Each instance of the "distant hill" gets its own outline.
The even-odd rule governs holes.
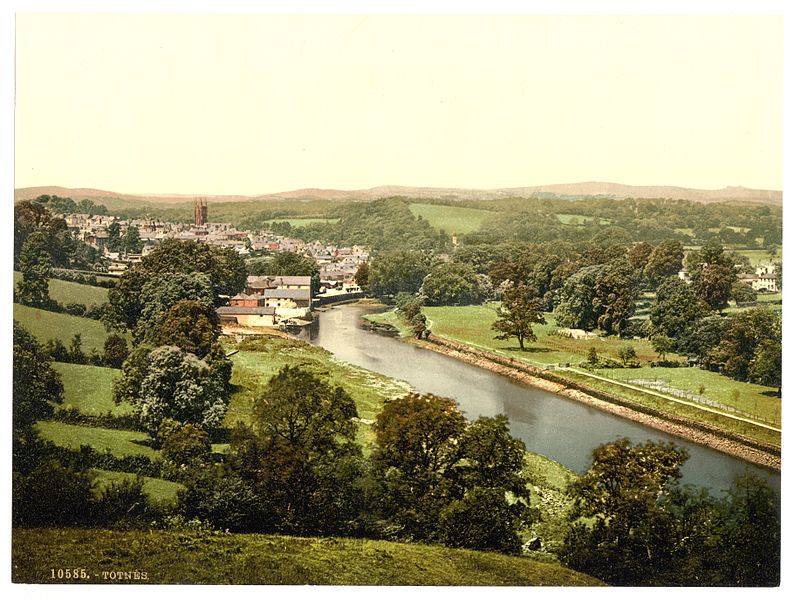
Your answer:
[[[128,205],[163,204],[175,204],[189,202],[200,195],[212,203],[272,200],[359,200],[363,201],[392,196],[402,196],[416,198],[480,199],[484,200],[514,197],[530,197],[535,194],[553,194],[564,197],[603,196],[617,199],[626,198],[662,198],[683,199],[705,203],[723,201],[733,201],[782,205],[782,191],[752,189],[741,187],[730,187],[714,190],[709,190],[669,186],[636,186],[605,182],[582,182],[576,183],[492,189],[483,189],[394,186],[382,186],[357,190],[343,190],[310,188],[252,196],[235,195],[139,194],[135,195],[88,188],[67,188],[55,186],[32,187],[15,189],[14,198],[15,202],[45,194],[72,198],[77,201],[86,198],[99,202],[122,202]]]

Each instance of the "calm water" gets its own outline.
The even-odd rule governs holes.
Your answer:
[[[417,391],[454,398],[469,419],[505,413],[510,420],[512,434],[523,440],[529,450],[545,455],[581,474],[589,465],[591,448],[620,437],[627,437],[636,443],[651,440],[673,441],[688,448],[691,456],[682,469],[682,482],[708,487],[715,494],[729,487],[734,477],[747,471],[763,476],[779,493],[780,489],[780,475],[774,471],[756,466],[707,448],[696,445],[619,417],[599,411],[564,397],[517,383],[497,374],[400,341],[360,329],[360,317],[369,309],[354,305],[342,305],[317,314],[319,320],[310,331],[303,334],[309,341],[330,351],[342,360],[408,383]]]

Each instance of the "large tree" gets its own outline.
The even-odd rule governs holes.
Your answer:
[[[663,335],[676,340],[680,338],[701,319],[710,313],[709,305],[698,298],[691,286],[676,276],[672,276],[662,282],[658,289],[649,314],[649,320],[652,330],[651,335]]]
[[[149,277],[142,287],[142,296],[145,301],[142,308],[135,333],[136,340],[151,339],[158,327],[162,324],[166,314],[178,302],[187,300],[199,302],[209,308],[214,308],[215,296],[211,280],[206,274],[199,272],[190,273],[161,273]]]
[[[232,442],[231,460],[236,470],[251,486],[257,496],[264,515],[260,524],[261,528],[300,534],[317,533],[352,533],[362,509],[361,490],[357,488],[363,469],[360,446],[355,442],[357,409],[352,399],[343,388],[330,385],[306,369],[286,366],[273,376],[254,404],[253,432],[239,431]]]
[[[456,305],[477,303],[481,300],[480,291],[476,274],[473,268],[466,264],[451,262],[437,264],[423,280],[420,292],[426,299],[426,305]]]
[[[718,242],[710,241],[702,246],[699,250],[693,251],[686,257],[686,262],[691,275],[692,285],[696,295],[713,309],[721,309],[727,307],[728,301],[731,297],[731,289],[737,278],[732,259],[724,251],[723,247]]]
[[[554,313],[559,326],[590,330],[599,328],[610,334],[621,334],[626,328],[630,318],[634,313],[639,281],[637,275],[626,258],[619,258],[608,263],[588,266],[581,269],[569,278],[558,293],[558,303]]]
[[[168,345],[176,346],[203,359],[210,353],[221,332],[219,316],[214,308],[204,303],[192,300],[181,300],[173,305],[165,314],[160,323],[152,333],[152,342],[157,346]]]
[[[45,419],[53,415],[53,406],[63,401],[63,385],[59,374],[52,369],[50,360],[33,336],[17,322],[13,323],[13,388],[12,392],[13,408],[13,428],[16,441],[31,437],[33,426],[37,420]]]
[[[678,240],[666,240],[653,248],[644,267],[644,273],[653,286],[657,285],[666,278],[677,275],[682,268],[683,264],[684,252],[683,246]]]
[[[506,289],[503,295],[501,306],[497,308],[497,319],[492,325],[493,330],[500,332],[495,339],[510,339],[516,336],[521,350],[525,349],[524,342],[537,340],[533,330],[533,325],[545,323],[545,318],[542,312],[542,301],[537,295],[536,288],[522,284]]]
[[[370,264],[369,275],[369,289],[371,294],[378,295],[393,296],[400,292],[415,293],[419,290],[425,277],[431,269],[430,258],[427,253],[408,250],[378,254]]]
[[[388,403],[375,421],[376,448],[372,456],[383,487],[381,506],[385,516],[401,526],[404,533],[415,538],[440,541],[448,545],[511,552],[520,551],[520,540],[516,532],[528,519],[529,494],[522,474],[524,444],[510,436],[506,417],[481,418],[469,425],[452,400],[431,395],[411,394]]]
[[[48,241],[42,231],[36,231],[29,235],[22,246],[19,257],[19,269],[22,275],[22,279],[17,285],[17,294],[20,302],[30,306],[44,307],[50,303],[49,292],[49,279],[51,275],[52,257],[48,247]]]
[[[609,583],[625,585],[640,585],[647,582],[655,570],[665,570],[664,562],[670,557],[675,540],[673,526],[661,503],[680,477],[680,468],[687,458],[687,451],[672,444],[651,442],[635,445],[625,438],[598,447],[594,450],[591,467],[569,488],[574,505],[570,516],[573,524],[564,544],[560,557],[568,566],[594,575]]]
[[[142,346],[134,350],[122,367],[122,376],[114,384],[114,398],[117,403],[128,401],[135,407],[135,413],[145,429],[153,434],[157,432],[165,418],[169,418],[182,423],[192,423],[209,432],[221,426],[226,410],[228,399],[225,383],[215,376],[209,365],[195,356],[175,346],[164,346],[153,349]]]

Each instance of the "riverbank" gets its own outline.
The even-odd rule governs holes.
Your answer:
[[[433,334],[429,340],[417,340],[408,336],[402,340],[499,374],[526,385],[536,387],[571,399],[608,413],[643,424],[654,429],[715,450],[757,465],[780,471],[781,465],[780,446],[751,438],[732,431],[727,431],[711,425],[642,404],[633,399],[593,388],[579,381],[575,381],[558,372],[543,370],[524,363]]]

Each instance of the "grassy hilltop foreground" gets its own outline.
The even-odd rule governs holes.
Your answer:
[[[59,579],[57,568],[67,565],[85,570],[88,579],[77,579],[81,583],[109,583],[116,582],[160,584],[175,583],[210,584],[413,585],[436,585],[589,586],[604,585],[600,581],[557,564],[494,553],[452,549],[446,547],[360,539],[332,538],[307,538],[271,535],[154,531],[117,531],[94,529],[19,529],[14,531],[12,581],[32,583],[67,583],[75,580]],[[130,569],[146,574],[146,580],[125,577]]]

